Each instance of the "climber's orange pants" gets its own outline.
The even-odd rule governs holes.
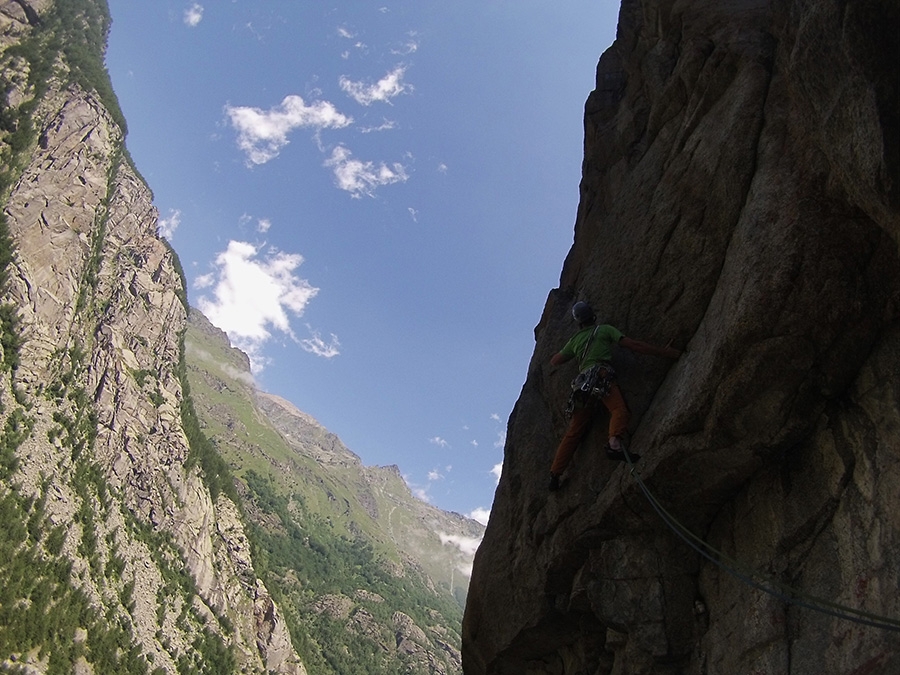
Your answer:
[[[595,399],[591,399],[585,406],[575,408],[566,432],[561,440],[556,452],[551,468],[551,473],[556,476],[561,475],[570,462],[578,445],[588,430],[598,407]],[[600,400],[610,413],[609,436],[621,436],[626,433],[630,414],[625,401],[618,386],[613,385],[608,395]]]

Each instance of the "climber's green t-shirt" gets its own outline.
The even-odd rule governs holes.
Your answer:
[[[588,326],[581,330],[572,337],[562,349],[560,353],[567,357],[579,358],[578,369],[583,370],[599,362],[611,360],[613,345],[617,344],[623,335],[618,329],[610,325]],[[587,353],[581,358],[589,339],[590,341]]]

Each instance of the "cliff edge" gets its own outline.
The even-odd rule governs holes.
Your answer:
[[[586,101],[583,179],[572,248],[535,332],[536,346],[523,390],[509,421],[503,472],[484,540],[476,557],[463,626],[463,665],[467,675],[746,673],[808,674],[891,673],[900,671],[900,555],[900,380],[900,117],[898,113],[900,8],[893,1],[623,0],[616,40],[599,61],[596,88]],[[603,458],[605,418],[601,417],[578,451],[560,492],[547,493],[548,466],[566,423],[563,411],[574,369],[549,367],[549,360],[575,329],[568,312],[575,300],[588,300],[604,320],[631,337],[686,349],[677,363],[619,352],[614,361],[631,411],[631,449],[643,456],[635,469]]]

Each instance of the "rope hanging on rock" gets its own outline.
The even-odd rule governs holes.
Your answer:
[[[738,562],[731,559],[686,528],[660,504],[641,478],[626,448],[625,455],[632,475],[655,511],[669,528],[699,554],[747,585],[767,593],[789,604],[798,606],[860,624],[891,631],[900,632],[900,620],[874,614],[835,603],[803,593],[774,579],[761,577],[759,573],[742,569]]]

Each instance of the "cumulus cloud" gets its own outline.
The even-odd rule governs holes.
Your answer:
[[[172,241],[174,234],[181,222],[181,214],[180,210],[174,209],[170,209],[167,217],[158,219],[158,227],[157,231],[159,236],[171,241]]]
[[[502,462],[501,462],[494,465],[491,470],[490,473],[494,475],[498,485],[502,472]]]
[[[467,516],[472,519],[486,526],[488,522],[490,515],[490,509],[485,508],[481,507],[477,507],[471,512]]]
[[[339,80],[340,87],[344,91],[359,104],[367,106],[377,102],[387,102],[404,92],[411,90],[411,86],[402,82],[406,71],[406,66],[397,66],[394,70],[385,75],[382,79],[374,84],[369,84],[359,81],[353,81],[342,75]]]
[[[204,7],[198,3],[194,3],[191,7],[185,10],[183,17],[184,23],[190,27],[195,27],[200,23],[203,17]]]
[[[302,256],[238,241],[230,241],[226,250],[218,254],[215,261],[215,271],[197,279],[198,288],[212,288],[212,297],[199,297],[198,307],[215,325],[226,332],[234,345],[247,353],[256,372],[263,368],[266,362],[262,354],[263,345],[273,337],[273,331],[285,335],[302,344],[295,336],[290,323],[290,315],[301,317],[307,305],[318,292],[308,281],[297,276],[296,271],[303,261]],[[333,341],[336,350],[337,341],[335,337]]]
[[[405,182],[408,178],[405,168],[399,162],[389,166],[382,162],[377,166],[371,161],[364,162],[353,158],[351,152],[345,147],[341,145],[334,149],[330,158],[326,160],[325,166],[333,170],[337,187],[350,193],[352,197],[373,196],[376,189],[383,186],[400,182]]]
[[[248,164],[260,165],[274,159],[289,142],[288,135],[297,128],[307,128],[317,130],[346,127],[352,122],[352,118],[342,115],[331,102],[321,101],[308,104],[299,95],[289,95],[284,98],[280,104],[268,110],[252,107],[225,106],[225,113],[238,135],[237,140],[238,147],[246,154]]]

